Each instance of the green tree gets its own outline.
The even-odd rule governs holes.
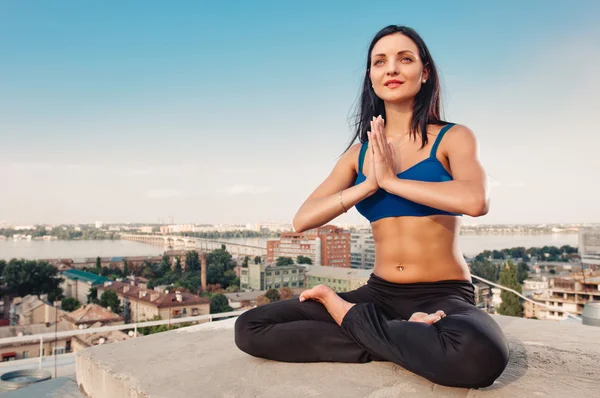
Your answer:
[[[98,256],[96,259],[96,268],[99,269],[101,268],[101,258]]]
[[[498,313],[502,315],[521,317],[523,312],[523,307],[520,301],[520,298],[513,293],[508,291],[502,290],[501,295],[502,302],[498,309]],[[513,289],[521,294],[522,290],[518,280],[518,267],[514,265],[511,261],[505,263],[502,270],[500,273],[500,285]]]
[[[254,261],[255,264],[260,264],[262,261],[260,256],[255,256]]]
[[[65,311],[70,312],[75,310],[81,307],[81,303],[76,299],[72,297],[68,297],[61,300],[61,309]]]
[[[505,257],[506,257],[504,252],[496,250],[493,250],[492,253],[492,258],[495,259],[505,259]]]
[[[475,260],[470,264],[472,274],[481,277],[490,281],[491,282],[497,282],[499,278],[499,268],[497,265],[486,259],[482,260]]]
[[[110,307],[111,311],[117,314],[121,312],[120,304],[119,299],[115,291],[111,290],[107,290],[100,296],[100,305],[106,308]]]
[[[276,266],[282,266],[293,265],[294,263],[293,259],[289,257],[278,257],[276,261]]]
[[[25,260],[12,259],[5,267],[3,272],[4,280],[7,285],[8,290],[13,292],[22,297],[29,294],[35,295],[48,294],[49,301],[54,301],[62,298],[62,290],[59,285],[64,280],[59,277],[57,269],[45,261]]]
[[[7,264],[5,260],[0,260],[0,274],[1,276],[4,272],[4,270]]]
[[[528,276],[529,266],[524,262],[520,262],[518,265],[518,280],[521,285]]]
[[[125,277],[129,276],[129,272],[127,260],[125,258],[123,261],[123,273]]]
[[[162,257],[159,267],[157,275],[159,278],[163,277],[168,273],[172,271],[171,266],[169,255],[165,254]]]
[[[174,273],[179,276],[183,275],[182,274],[182,269],[181,260],[179,256],[176,256],[175,259],[175,266]]]
[[[199,272],[200,270],[200,262],[199,258],[198,253],[197,251],[190,251],[186,252],[185,262],[186,266],[186,271],[191,272]]]
[[[230,254],[223,245],[220,249],[214,250],[206,254],[207,268],[207,284],[219,284],[224,289],[233,284],[237,284],[239,287],[239,278],[237,278],[234,270],[235,266],[235,262]]]
[[[234,310],[228,305],[228,301],[226,296],[222,294],[216,294],[211,297],[210,306],[210,313],[213,314],[217,313],[230,312]]]
[[[297,257],[297,263],[300,264],[305,264],[312,265],[312,259],[309,257],[301,255],[300,255],[298,256]]]
[[[265,293],[265,297],[269,299],[271,301],[269,302],[274,302],[280,300],[280,295],[278,290],[276,289],[270,289]]]
[[[249,263],[249,256],[245,256],[243,261],[242,266],[243,268],[247,268]]]
[[[92,303],[95,304],[99,304],[99,301],[97,295],[97,289],[96,287],[91,287],[87,296],[87,302],[88,304]]]

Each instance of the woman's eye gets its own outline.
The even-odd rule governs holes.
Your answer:
[[[405,57],[400,60],[403,62],[412,62],[412,59],[408,57]]]
[[[384,61],[380,60],[376,60],[374,63],[374,65],[378,65]]]

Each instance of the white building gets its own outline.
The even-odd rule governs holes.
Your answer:
[[[600,228],[582,227],[579,230],[578,250],[581,257],[581,261],[583,264],[600,265]]]
[[[364,229],[351,234],[351,268],[369,269],[373,268],[375,263],[375,245],[371,230],[369,229]]]

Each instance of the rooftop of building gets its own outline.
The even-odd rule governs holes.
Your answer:
[[[73,338],[80,342],[83,346],[90,347],[94,345],[114,343],[115,342],[127,340],[131,338],[129,335],[119,330],[115,330],[113,331],[108,331],[96,333],[81,335],[73,336]],[[97,328],[102,326],[102,323],[98,322],[91,325],[90,324],[90,328]]]
[[[64,315],[63,319],[64,319],[76,325],[83,324],[93,324],[97,322],[106,323],[123,321],[124,318],[103,307],[94,303],[85,305],[78,309]]]
[[[100,289],[113,290],[119,295],[126,297],[132,301],[141,301],[159,308],[163,308],[185,306],[193,305],[210,304],[210,299],[185,292],[180,292],[181,302],[177,298],[178,295],[177,290],[169,290],[169,293],[148,289],[129,283],[108,281]]]
[[[322,277],[329,278],[341,279],[356,278],[369,278],[372,272],[372,269],[359,269],[338,267],[324,266],[310,266],[306,274],[308,276]]]
[[[13,300],[13,303],[15,307],[15,312],[18,314],[23,314],[32,311],[38,307],[48,303],[39,298],[39,296],[35,295],[29,295],[22,297],[18,297]]]
[[[76,269],[71,269],[64,271],[61,275],[66,278],[73,280],[81,280],[85,282],[90,283],[93,285],[101,285],[110,280],[108,278],[88,272],[83,271]]]
[[[233,326],[235,318],[176,330],[103,346],[95,346],[76,354],[77,381],[87,394],[96,397],[157,397],[219,396],[238,397],[339,397],[488,397],[544,397],[595,396],[600,382],[600,374],[597,370],[597,359],[600,355],[600,328],[576,324],[498,316],[493,316],[507,336],[511,352],[508,367],[491,387],[475,390],[440,386],[389,362],[375,362],[364,364],[324,363],[282,363],[252,357],[238,350],[233,341]],[[154,366],[159,359],[161,366]]]
[[[71,324],[65,321],[61,320],[57,323],[52,322],[50,323],[44,323],[20,326],[12,326],[0,327],[0,339],[5,338],[29,335],[33,335],[66,331],[72,330]],[[8,343],[9,346],[15,343]]]

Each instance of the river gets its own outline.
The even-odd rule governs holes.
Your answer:
[[[55,241],[24,241],[0,240],[0,259],[8,260],[12,258],[42,259],[90,257],[160,255],[165,251],[162,247],[121,240]],[[460,235],[459,244],[464,254],[468,256],[474,256],[485,250],[503,249],[521,246],[527,247],[534,247],[570,245],[576,247],[578,243],[578,234],[548,234],[546,235]],[[266,247],[267,238],[235,238],[223,240],[255,246]]]

